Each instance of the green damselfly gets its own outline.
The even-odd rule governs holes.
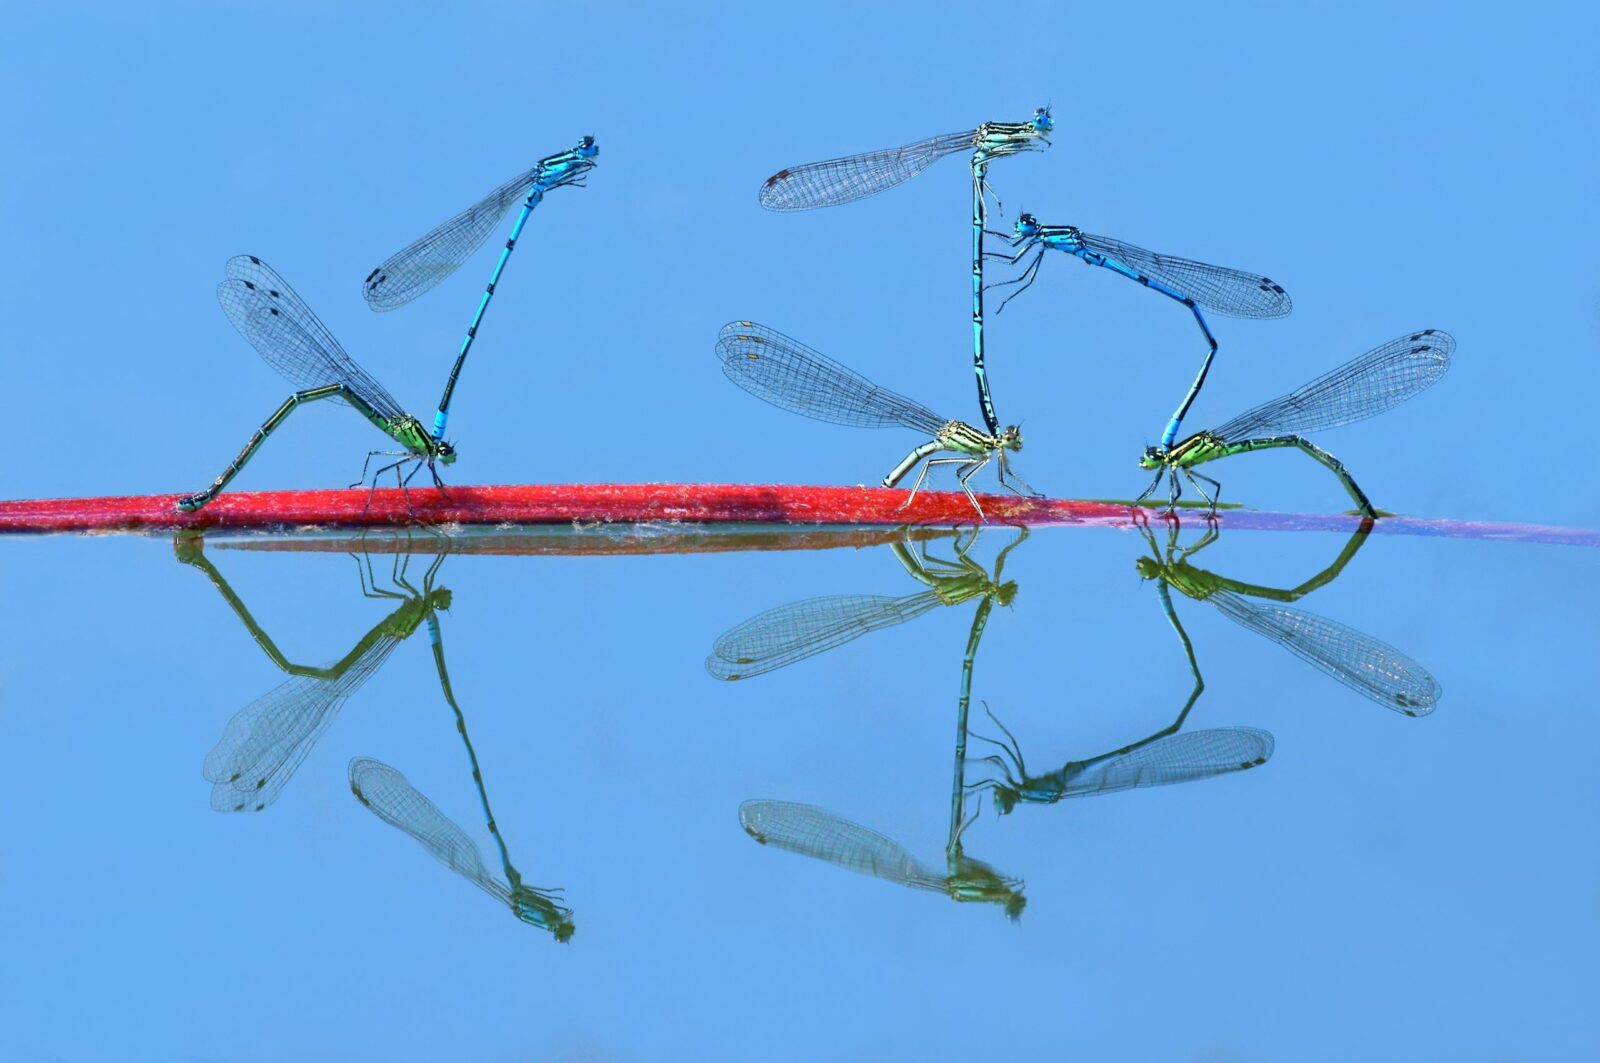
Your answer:
[[[425,425],[402,408],[381,384],[350,358],[320,320],[277,273],[255,256],[236,256],[227,263],[225,280],[217,288],[219,303],[233,325],[266,362],[298,388],[260,427],[237,456],[207,489],[177,499],[178,510],[198,511],[225,488],[277,428],[302,404],[331,398],[346,403],[404,448],[400,451],[371,451],[354,488],[363,482],[373,456],[392,456],[400,459],[374,472],[374,490],[379,476],[393,470],[402,490],[425,464],[437,485],[442,488],[435,464],[451,464],[457,456],[453,444],[432,437]],[[399,468],[414,460],[417,467],[402,479]]]
[[[1215,511],[1221,484],[1193,470],[1196,465],[1253,450],[1296,447],[1335,473],[1363,515],[1373,519],[1378,513],[1342,464],[1330,454],[1301,437],[1304,433],[1341,426],[1375,416],[1408,400],[1436,382],[1446,372],[1456,341],[1447,333],[1430,329],[1407,334],[1383,345],[1281,397],[1254,407],[1218,428],[1196,433],[1174,446],[1151,446],[1138,461],[1141,467],[1157,474],[1136,504],[1154,492],[1164,475],[1170,481],[1170,507],[1175,507],[1180,493],[1177,474],[1182,473]],[[1214,492],[1209,495],[1196,481],[1209,482]]]
[[[716,639],[704,666],[713,677],[726,680],[746,679],[779,669],[840,646],[870,632],[902,624],[940,606],[956,606],[975,599],[993,599],[1003,606],[1012,604],[1018,585],[1002,579],[1006,556],[1029,535],[1026,527],[1019,527],[1015,538],[997,553],[992,576],[967,555],[978,535],[975,526],[964,542],[959,532],[954,538],[955,560],[931,556],[924,541],[918,554],[907,540],[888,545],[907,574],[930,589],[900,598],[880,595],[831,595],[794,602],[765,611],[727,630]]]
[[[922,467],[905,505],[910,505],[932,465],[955,464],[958,480],[981,520],[984,513],[968,483],[973,474],[997,458],[999,482],[1016,494],[1032,494],[1032,488],[1011,473],[1005,452],[1022,450],[1023,441],[1019,427],[1010,425],[998,434],[983,432],[964,422],[942,418],[923,405],[878,386],[839,363],[779,332],[749,321],[735,321],[722,327],[716,349],[726,377],[746,391],[782,409],[831,423],[870,428],[902,426],[935,438],[915,448],[881,480],[884,487],[894,487],[919,463]],[[931,457],[944,450],[962,455],[951,459]],[[1014,477],[1021,486],[1013,485],[1006,477]]]

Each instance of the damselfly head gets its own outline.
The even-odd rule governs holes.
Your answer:
[[[1048,106],[1037,109],[1030,124],[1041,134],[1045,134],[1051,132],[1055,126],[1050,113],[1050,108]]]
[[[993,787],[993,800],[995,808],[1000,815],[1006,815],[1011,813],[1017,804],[1019,796],[1017,791],[1010,787],[996,783]]]
[[[433,590],[428,599],[428,609],[433,610],[440,610],[449,611],[453,602],[453,592],[448,588],[441,587]]]
[[[597,156],[598,149],[593,136],[586,135],[582,139],[575,150],[583,159],[591,159]]]
[[[1019,589],[1015,581],[1008,581],[997,588],[995,595],[996,603],[1003,607],[1011,606]]]
[[[1146,470],[1153,470],[1161,467],[1165,462],[1166,452],[1164,448],[1148,445],[1139,460],[1140,467]]]
[[[1025,212],[1019,215],[1014,227],[1015,234],[1020,239],[1030,238],[1038,235],[1040,228],[1039,224],[1034,216]]]
[[[453,464],[456,459],[457,454],[454,445],[447,441],[441,440],[436,443],[436,460],[445,465]]]
[[[1159,577],[1161,570],[1160,562],[1155,558],[1147,556],[1142,556],[1135,561],[1136,569],[1141,580],[1148,581]]]
[[[1006,426],[1000,437],[1000,448],[1016,451],[1023,449],[1023,439],[1020,426],[1016,425]]]

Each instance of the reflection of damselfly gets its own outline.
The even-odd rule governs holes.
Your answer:
[[[1168,728],[1116,750],[1080,761],[1070,761],[1055,771],[1036,776],[1028,773],[1019,744],[1010,730],[991,711],[990,718],[1004,733],[1003,741],[972,733],[996,746],[1001,752],[980,758],[998,769],[1002,777],[971,784],[973,789],[991,788],[997,809],[1006,815],[1019,803],[1053,804],[1064,799],[1099,795],[1123,790],[1188,782],[1260,766],[1271,757],[1275,744],[1271,733],[1251,727],[1228,727],[1180,733],[1183,717]]]
[[[199,539],[180,539],[175,544],[180,560],[204,571],[269,658],[292,677],[236,713],[204,761],[204,775],[213,785],[211,804],[218,811],[262,811],[274,802],[345,703],[384,664],[394,648],[427,622],[438,653],[436,610],[450,608],[451,591],[432,586],[443,553],[430,565],[420,591],[405,579],[409,555],[395,555],[390,589],[382,588],[372,575],[370,558],[356,561],[364,597],[397,600],[400,604],[355,644],[339,661],[318,668],[289,662],[201,550]]]
[[[741,803],[738,814],[744,830],[758,842],[804,855],[909,887],[942,893],[959,902],[999,903],[1015,919],[1025,905],[1021,881],[1001,874],[983,862],[947,848],[944,871],[916,859],[908,850],[888,837],[814,806],[784,801],[752,800]]]
[[[884,487],[894,487],[918,464],[923,466],[904,505],[910,505],[932,465],[956,464],[958,480],[981,519],[983,512],[967,481],[993,459],[998,459],[998,481],[1016,494],[1033,493],[1025,481],[1013,486],[1006,451],[1023,449],[1020,428],[1010,425],[1001,434],[987,433],[961,421],[942,418],[922,404],[882,388],[839,363],[779,332],[745,320],[724,325],[715,348],[726,376],[743,389],[775,406],[812,418],[838,424],[867,428],[904,427],[934,438],[914,449],[881,480]],[[932,458],[940,451],[956,452],[959,458]]]
[[[406,580],[410,553],[396,553],[390,578],[394,590],[380,588],[372,572],[370,556],[356,560],[364,596],[401,600],[401,605],[340,661],[323,669],[297,665],[287,659],[203,552],[200,538],[182,538],[175,542],[179,560],[203,570],[274,664],[295,677],[237,714],[205,761],[205,776],[213,783],[212,806],[219,811],[265,810],[277,797],[345,701],[380,667],[395,646],[426,622],[441,690],[453,713],[488,828],[499,851],[508,886],[488,873],[477,846],[397,771],[370,758],[356,758],[350,765],[351,786],[362,802],[385,821],[406,832],[442,861],[507,905],[522,921],[546,929],[563,941],[572,935],[571,912],[552,898],[559,891],[526,886],[514,866],[490,805],[478,759],[448,674],[436,611],[451,606],[452,592],[432,585],[446,554],[440,553],[428,568],[420,592]]]
[[[1009,918],[1018,918],[1026,903],[1021,880],[998,874],[992,867],[965,854],[963,837],[979,814],[965,815],[965,804],[969,791],[965,778],[969,707],[976,654],[990,614],[997,599],[1002,550],[993,580],[983,580],[989,590],[979,595],[962,659],[954,756],[954,776],[951,789],[944,873],[915,859],[903,847],[883,835],[813,806],[784,801],[746,801],[739,810],[742,825],[755,840],[914,888],[943,892],[959,902],[977,901],[1002,905]]]
[[[409,835],[436,858],[509,908],[521,921],[551,932],[558,942],[567,942],[575,931],[571,911],[555,899],[562,890],[527,886],[512,863],[495,820],[473,755],[474,778],[489,828],[499,849],[506,882],[501,882],[488,870],[478,846],[397,770],[373,758],[353,757],[348,766],[350,786],[357,799],[383,821]],[[463,739],[467,740],[464,722],[456,709]]]
[[[713,677],[728,680],[752,678],[838,647],[865,634],[910,621],[939,606],[955,606],[981,597],[1009,606],[1017,591],[1016,583],[1003,581],[1003,568],[1007,554],[1028,535],[1026,527],[1019,527],[1017,537],[997,553],[992,576],[967,555],[978,535],[975,527],[963,543],[961,534],[954,536],[955,560],[930,555],[925,541],[917,552],[906,541],[889,545],[907,574],[930,589],[900,598],[881,595],[832,595],[798,601],[771,609],[732,627],[717,638],[704,665]]]
[[[1004,735],[1003,740],[972,733],[1000,751],[978,759],[998,769],[999,777],[967,784],[970,790],[990,789],[1000,814],[1009,814],[1018,803],[1053,804],[1067,798],[1094,796],[1123,790],[1187,782],[1256,767],[1269,760],[1275,747],[1272,734],[1256,728],[1230,727],[1180,733],[1194,705],[1206,688],[1191,641],[1172,607],[1164,584],[1157,585],[1166,619],[1180,641],[1194,684],[1174,722],[1142,739],[1096,757],[1068,762],[1056,771],[1030,776],[1019,744],[1012,732],[985,706],[987,714]]]
[[[1152,554],[1136,561],[1141,578],[1156,581],[1165,606],[1170,612],[1169,585],[1193,600],[1209,602],[1231,620],[1280,645],[1369,700],[1409,716],[1423,716],[1433,711],[1442,692],[1439,684],[1425,668],[1395,648],[1368,635],[1319,616],[1276,603],[1291,603],[1335,579],[1364,543],[1374,522],[1365,520],[1329,567],[1295,588],[1279,589],[1232,580],[1193,566],[1188,559],[1219,538],[1214,526],[1187,549],[1176,549],[1177,525],[1172,525],[1164,554],[1148,527],[1140,527]]]

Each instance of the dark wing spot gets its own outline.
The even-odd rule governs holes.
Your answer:
[[[791,171],[787,169],[783,169],[769,178],[763,187],[770,187],[789,176]]]

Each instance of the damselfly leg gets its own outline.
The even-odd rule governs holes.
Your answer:
[[[384,456],[407,457],[411,455],[411,451],[390,451],[374,450],[368,452],[359,479],[348,485],[351,489],[361,486],[365,486],[371,459],[376,456]]]
[[[966,457],[929,459],[924,462],[916,481],[906,500],[898,508],[902,510],[908,507],[914,499],[933,465],[953,464],[964,467],[972,465],[971,469],[963,474],[961,468],[957,470],[958,480],[962,488],[974,507],[981,522],[984,518],[983,511],[967,481],[991,459],[988,455],[980,458],[972,458]]]

